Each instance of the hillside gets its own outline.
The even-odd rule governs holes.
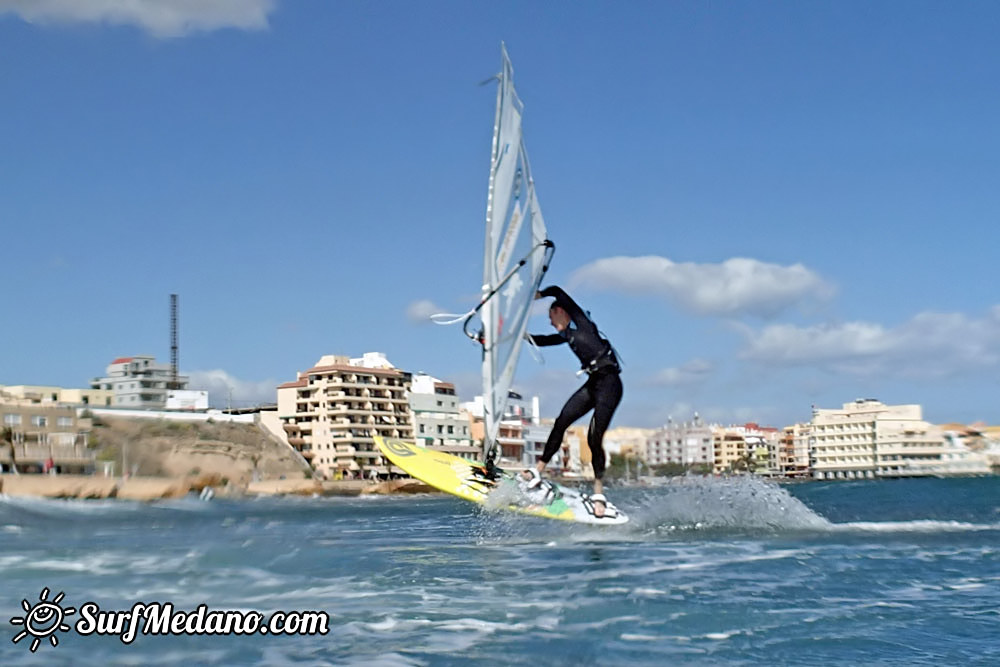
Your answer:
[[[255,425],[246,424],[177,422],[161,420],[95,417],[90,442],[97,451],[97,461],[114,461],[116,473],[120,473],[124,462],[131,474],[141,476],[213,476],[223,483],[229,482],[237,487],[245,487],[253,480],[300,479],[311,477],[311,471],[292,450]]]

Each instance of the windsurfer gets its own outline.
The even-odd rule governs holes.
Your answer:
[[[623,387],[620,377],[620,366],[614,348],[600,333],[592,320],[569,295],[559,287],[552,285],[536,293],[535,298],[555,297],[549,309],[549,318],[557,333],[545,335],[526,334],[535,345],[548,346],[567,343],[582,363],[582,371],[588,374],[587,382],[568,399],[554,423],[543,453],[534,470],[530,470],[525,473],[528,478],[537,480],[561,445],[565,431],[572,423],[593,409],[593,414],[589,425],[587,441],[591,452],[594,475],[594,492],[591,496],[595,516],[602,517],[607,505],[603,492],[603,477],[605,470],[605,456],[602,439],[623,396]]]

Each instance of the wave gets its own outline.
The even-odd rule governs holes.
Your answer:
[[[835,533],[851,532],[890,533],[950,533],[999,531],[1000,522],[979,523],[955,520],[911,519],[896,521],[856,521],[835,523],[813,510],[778,484],[756,476],[722,477],[673,477],[668,483],[644,490],[622,490],[619,505],[629,513],[631,519],[622,532],[642,535],[670,533],[751,534],[796,532]]]
[[[908,520],[910,521],[886,522],[851,522],[839,524],[830,524],[830,529],[836,531],[850,531],[884,533],[928,533],[1000,531],[1000,523],[990,524],[983,524],[944,520]]]
[[[103,514],[131,514],[145,505],[141,502],[113,499],[57,499],[40,497],[20,496],[11,496],[0,493],[0,510],[4,510],[14,513],[24,513],[37,515],[52,516]]]

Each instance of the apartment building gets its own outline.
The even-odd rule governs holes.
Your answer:
[[[534,466],[542,456],[554,421],[550,419],[544,420],[537,417],[530,422],[522,425],[522,435],[524,442],[524,450],[522,462],[526,466]],[[564,458],[562,448],[560,448],[549,462],[553,469],[557,470],[562,468]]]
[[[92,419],[78,416],[76,407],[51,403],[40,403],[17,399],[0,400],[0,427],[9,435],[10,445],[0,447],[0,470],[9,472],[16,466],[20,472],[41,472],[51,465],[57,472],[91,472],[94,464],[94,452],[88,448],[88,437],[92,427]]]
[[[580,477],[586,480],[590,480],[594,478],[592,462],[592,455],[587,440],[588,426],[580,425],[569,426],[564,435],[562,451],[563,459],[562,474],[568,477]]]
[[[741,470],[748,460],[748,443],[743,435],[720,426],[712,428],[713,442],[713,473],[722,474]]]
[[[420,373],[412,377],[409,398],[410,409],[413,416],[414,435],[418,444],[471,460],[479,460],[481,449],[473,442],[468,416],[463,413],[453,384],[442,381],[429,375]]]
[[[363,357],[354,359],[337,355],[324,355],[313,367],[297,374],[297,380],[279,386],[277,392],[278,414],[290,444],[299,451],[321,477],[330,479],[347,476],[368,478],[403,473],[382,459],[372,438],[374,434],[413,441],[413,427],[408,395],[411,384],[411,374],[397,369],[380,353],[366,353]]]
[[[620,426],[606,430],[604,438],[604,448],[611,454],[616,454],[645,461],[648,439],[656,434],[658,429],[627,427]]]
[[[740,425],[733,425],[726,427],[717,426],[713,428],[713,450],[714,454],[713,471],[717,474],[746,471],[761,474],[779,474],[778,457],[780,436],[777,429],[772,427],[763,427],[753,422]]]
[[[887,405],[875,399],[858,399],[838,409],[814,409],[810,437],[810,463],[815,479],[846,479],[984,473],[989,469],[984,458],[976,456],[960,441],[947,437],[944,430],[923,420],[921,405]]]
[[[0,399],[33,403],[58,403],[70,405],[101,407],[112,406],[113,394],[111,390],[66,388],[56,386],[34,385],[0,385]]]
[[[661,428],[656,430],[645,441],[645,460],[648,465],[653,466],[671,463],[691,466],[696,465],[713,465],[715,460],[714,449],[714,439],[712,427],[707,425],[696,412],[690,422],[675,422],[672,418]]]
[[[809,476],[809,441],[811,430],[811,424],[797,424],[782,428],[777,457],[778,469],[786,477],[800,478]]]
[[[90,383],[91,389],[109,391],[113,394],[111,407],[139,409],[163,409],[167,407],[169,394],[173,394],[179,400],[189,400],[184,393],[190,380],[187,376],[178,376],[175,384],[171,365],[167,364],[157,364],[154,356],[117,357],[106,368],[106,377],[93,379]],[[207,409],[207,392],[204,401]]]
[[[498,427],[497,443],[500,449],[501,466],[517,467],[534,465],[543,452],[551,427],[551,423],[543,423],[539,415],[539,400],[537,396],[530,399],[525,398],[516,392],[510,391],[508,397],[508,401],[504,416]],[[485,436],[483,419],[484,411],[484,396],[476,396],[473,401],[463,404],[463,408],[470,419],[473,442],[481,450]],[[556,466],[562,465],[558,453],[550,463]]]

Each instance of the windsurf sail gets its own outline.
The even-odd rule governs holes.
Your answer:
[[[484,458],[489,462],[495,457],[500,423],[504,416],[533,300],[554,252],[554,244],[549,240],[532,176],[522,133],[523,105],[514,88],[512,63],[502,43],[502,69],[498,77],[499,82],[492,147],[492,160],[488,189],[482,297],[478,310],[482,321],[482,330],[476,334],[469,333],[468,326],[471,316],[465,322],[466,333],[480,340],[483,346],[482,374],[484,402]]]

